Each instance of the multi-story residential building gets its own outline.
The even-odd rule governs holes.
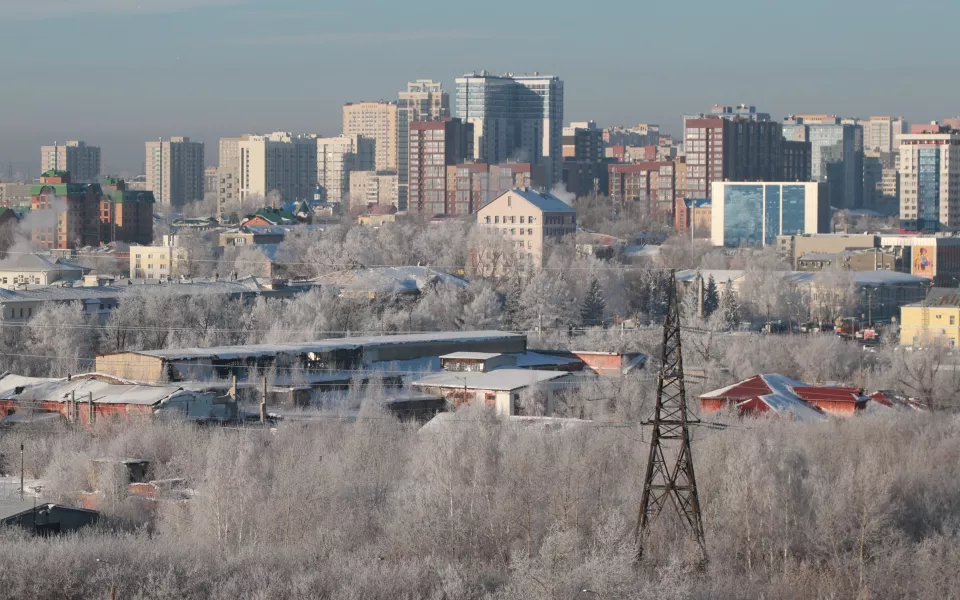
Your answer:
[[[830,202],[834,207],[851,209],[863,207],[863,133],[861,125],[850,122],[845,123],[838,117],[830,115],[796,115],[788,117],[784,120],[784,138],[788,140],[808,141],[811,145],[811,180],[828,183],[830,192]]]
[[[639,124],[630,128],[626,128],[618,126],[605,128],[602,133],[603,140],[605,145],[610,146],[618,145],[623,146],[646,146],[650,145],[657,146],[660,142],[660,130],[659,125],[653,124]]]
[[[802,141],[783,140],[782,145],[782,169],[783,173],[782,178],[783,181],[810,181],[812,177],[811,170],[812,159],[811,154],[812,151],[810,142]]]
[[[902,230],[932,232],[942,230],[955,230],[960,228],[960,132],[955,133],[947,128],[938,126],[929,130],[937,133],[913,133],[900,135],[900,226]]]
[[[747,119],[734,114],[710,115],[702,118],[688,115],[685,119],[684,144],[687,173],[686,197],[710,198],[713,183],[727,180],[736,181],[775,181],[783,176],[782,130],[779,123],[759,119]]]
[[[620,204],[637,203],[647,214],[665,223],[672,218],[676,196],[675,187],[675,164],[671,162],[647,162],[645,163],[619,164],[608,164],[609,176],[609,190],[611,200]]]
[[[204,170],[204,194],[213,194],[217,193],[219,181],[219,179],[216,166],[207,166]]]
[[[879,247],[886,251],[894,252],[898,258],[898,271],[930,279],[936,285],[956,288],[960,283],[960,238],[952,233],[937,233],[931,235],[903,234],[881,235],[879,239]]]
[[[466,163],[447,167],[447,207],[455,214],[472,214],[488,203],[492,198],[490,186],[490,173],[488,165],[481,163]]]
[[[829,232],[831,215],[826,185],[814,182],[713,182],[711,235],[714,245],[734,247],[744,245],[775,245],[779,235]]]
[[[71,175],[71,180],[75,183],[96,183],[99,179],[101,171],[101,149],[97,146],[89,146],[83,141],[69,141],[62,145],[46,145],[41,147],[41,172],[54,171],[68,171]]]
[[[885,154],[897,153],[899,147],[898,137],[908,132],[908,125],[904,117],[874,116],[859,122],[863,129],[863,143],[865,151],[873,151]]]
[[[474,126],[473,155],[476,161],[492,164],[513,160],[546,166],[551,183],[561,181],[563,122],[563,83],[558,77],[538,74],[515,76],[511,73],[498,77],[482,71],[477,73],[467,74],[457,79],[457,117]]]
[[[594,195],[607,195],[609,191],[609,182],[608,159],[602,162],[582,161],[568,159],[563,162],[563,184],[569,192],[578,197]]]
[[[378,101],[374,102],[347,103],[343,107],[343,124],[342,135],[347,136],[361,136],[373,140],[375,145],[375,154],[374,169],[380,171],[396,171],[398,167],[397,162],[398,127],[398,106],[397,102]]]
[[[599,129],[594,121],[586,122],[573,122],[567,127],[563,128],[563,137],[562,156],[564,160],[572,160],[580,162],[600,162],[604,160],[604,150],[603,131]]]
[[[317,185],[318,201],[334,203],[345,203],[350,192],[350,174],[354,171],[373,171],[375,163],[375,140],[358,135],[350,136],[342,135],[337,137],[317,138]]]
[[[741,104],[735,106],[715,105],[712,108],[710,114],[727,119],[746,119],[752,121],[771,121],[770,113],[757,112],[756,106]]]
[[[349,175],[350,197],[350,207],[397,206],[398,202],[398,173],[390,171],[351,171]]]
[[[409,123],[421,121],[436,121],[451,117],[449,94],[443,90],[441,84],[431,80],[422,79],[408,83],[406,92],[400,92],[399,97],[397,117],[397,162],[399,209],[407,209],[408,181]]]
[[[146,172],[147,190],[153,192],[159,203],[168,206],[179,207],[203,198],[205,182],[204,177],[204,144],[200,142],[193,142],[187,137],[172,137],[167,141],[154,141],[146,142]]]
[[[142,279],[156,279],[160,280],[183,274],[188,256],[188,248],[178,244],[176,235],[163,235],[162,245],[135,245],[130,247],[129,262],[129,269],[131,278]]]
[[[543,165],[535,165],[530,163],[508,162],[490,166],[490,192],[491,198],[495,198],[514,188],[522,189],[529,188],[536,190],[545,190],[550,188],[550,174]]]
[[[456,214],[455,209],[464,207],[458,205],[452,206],[448,205],[447,167],[462,163],[473,154],[473,125],[458,118],[450,118],[440,121],[425,121],[409,123],[409,209],[429,214]]]
[[[123,179],[105,178],[101,187],[103,193],[100,206],[101,238],[102,243],[121,242],[132,244],[150,244],[153,239],[153,216],[155,204],[154,193],[147,191],[128,190]]]
[[[511,245],[515,247],[520,258],[520,267],[537,269],[542,267],[544,243],[548,240],[557,240],[576,233],[577,222],[575,209],[547,192],[538,192],[528,189],[513,189],[501,195],[477,211],[477,224],[505,237]],[[480,273],[497,271],[501,265],[492,265],[483,255],[484,249],[474,248],[470,250],[474,258],[474,269]]]
[[[32,242],[35,248],[54,249],[80,248],[86,246],[98,246],[101,241],[101,203],[103,195],[100,184],[73,184],[67,171],[47,171],[40,177],[40,183],[33,184],[31,191],[32,201],[31,211],[35,214],[45,211],[51,211],[56,217],[56,226],[41,226],[32,228]]]
[[[28,183],[17,183],[9,182],[7,183],[0,183],[0,206],[4,207],[15,208],[30,204],[31,198],[31,190],[32,184]]]
[[[712,211],[711,201],[707,199],[697,199],[677,198],[674,211],[674,229],[680,235],[688,235],[693,238],[711,239]]]
[[[247,135],[237,142],[238,154],[238,174],[239,196],[242,201],[252,195],[265,197],[272,192],[277,192],[283,202],[312,199],[316,190],[317,180],[317,138],[313,136],[299,136],[286,132],[276,132],[264,135]]]

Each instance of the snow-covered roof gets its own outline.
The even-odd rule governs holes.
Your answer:
[[[544,354],[536,352],[528,351],[529,352],[510,354],[516,358],[516,366],[525,368],[541,366],[576,366],[584,362],[574,357],[567,357]]]
[[[879,270],[875,271],[850,271],[856,286],[878,286],[916,284],[929,284],[930,280],[919,276],[887,270]],[[700,270],[701,276],[707,281],[712,274],[715,281],[720,285],[728,280],[735,281],[745,276],[745,270]],[[778,271],[777,274],[782,276],[787,281],[797,284],[814,284],[819,272],[801,271]],[[697,271],[690,269],[676,272],[676,280],[683,282],[691,282],[695,280]]]
[[[593,421],[568,418],[525,416],[498,416],[496,420],[480,418],[475,419],[465,418],[461,413],[453,412],[441,412],[423,426],[420,431],[427,432],[438,432],[465,425],[490,423],[498,425],[504,425],[522,428],[532,428],[550,430],[564,430],[577,429],[591,426]]]
[[[457,287],[467,287],[467,280],[429,267],[413,266],[398,267],[359,268],[334,272],[316,278],[312,281],[320,284],[338,286],[342,291],[355,292],[374,292],[383,294],[392,293],[396,294],[421,292],[430,285],[437,283]]]
[[[724,399],[736,404],[748,402],[757,399],[778,415],[804,422],[819,422],[827,419],[824,412],[800,397],[793,388],[808,388],[807,384],[779,374],[763,374],[701,395],[700,399]]]
[[[483,207],[485,209],[496,203],[501,199],[509,195],[518,196],[530,203],[540,210],[544,212],[556,213],[560,212],[567,213],[576,213],[575,209],[552,194],[545,192],[538,192],[528,188],[516,188],[506,192]]]
[[[91,269],[69,263],[58,257],[48,257],[40,254],[32,253],[27,254],[14,254],[0,262],[0,271],[42,272],[55,271],[74,271],[80,274]]]
[[[441,359],[462,360],[488,360],[501,355],[500,353],[469,352],[468,352],[455,352],[440,356]]]
[[[281,354],[324,353],[339,350],[351,350],[369,347],[373,348],[407,344],[426,344],[438,342],[461,342],[466,343],[478,341],[509,340],[525,339],[526,335],[492,330],[469,332],[436,332],[416,334],[373,336],[363,336],[327,339],[303,343],[243,345],[196,348],[149,350],[133,351],[133,353],[171,360],[185,360],[203,358],[216,358],[226,360],[250,357],[269,357]]]
[[[501,368],[486,373],[476,372],[463,372],[451,373],[445,372],[426,376],[412,383],[413,386],[421,387],[462,388],[501,391],[510,391],[552,381],[566,377],[574,377],[569,372],[545,371],[511,368]]]
[[[181,387],[168,385],[114,384],[76,376],[70,380],[53,378],[37,378],[8,374],[0,377],[0,399],[24,401],[48,401],[65,402],[75,397],[77,401],[87,401],[92,392],[94,404],[130,404],[151,406],[183,394],[196,395],[191,392],[184,391]]]

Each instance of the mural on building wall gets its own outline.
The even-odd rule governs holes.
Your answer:
[[[936,251],[935,247],[918,246],[913,248],[913,267],[912,274],[918,276],[926,277],[932,279],[936,273],[936,267],[935,263]]]

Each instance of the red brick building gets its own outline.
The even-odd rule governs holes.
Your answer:
[[[638,203],[651,215],[660,220],[667,222],[672,218],[676,193],[676,171],[674,162],[643,162],[624,164],[612,164],[608,166],[608,180],[610,200],[621,204]]]
[[[447,180],[448,167],[462,163],[473,154],[473,125],[456,118],[447,118],[439,121],[415,122],[409,124],[408,167],[408,209],[429,214],[458,214],[455,210],[464,208],[464,204],[456,202],[452,205],[448,205],[450,187]]]

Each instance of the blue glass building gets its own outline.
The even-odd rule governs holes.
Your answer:
[[[754,246],[775,245],[777,236],[782,235],[829,232],[830,222],[830,205],[826,185],[813,182],[724,182],[713,184],[713,211],[712,238],[715,245],[734,247],[745,245]]]

